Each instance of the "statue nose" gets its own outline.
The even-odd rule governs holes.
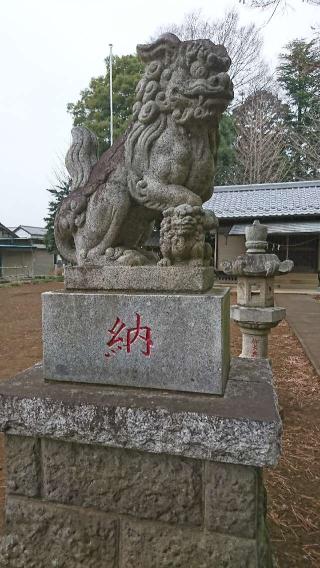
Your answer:
[[[233,97],[233,84],[231,79],[228,73],[223,72],[219,72],[214,78],[214,83],[213,81],[214,86],[218,86],[224,90],[224,91],[229,93],[231,98]]]
[[[224,88],[225,89],[232,89],[233,85],[229,75],[227,73],[223,72],[222,72],[218,74],[216,78],[218,79],[218,84]]]

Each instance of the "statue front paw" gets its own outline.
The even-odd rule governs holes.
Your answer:
[[[145,255],[141,252],[133,249],[124,249],[122,255],[118,258],[116,262],[121,265],[128,266],[140,266],[153,264],[153,258]]]
[[[171,264],[172,264],[170,259],[168,258],[163,258],[157,263],[158,265],[159,266],[164,267],[171,266]]]

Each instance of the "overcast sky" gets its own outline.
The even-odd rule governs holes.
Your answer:
[[[1,197],[0,222],[8,226],[29,225],[44,226],[43,218],[46,214],[49,196],[45,189],[55,182],[54,173],[66,152],[70,141],[71,119],[66,110],[67,103],[77,101],[81,89],[87,87],[91,77],[102,74],[104,70],[104,59],[108,52],[108,43],[114,43],[114,53],[120,55],[134,53],[136,44],[146,42],[158,27],[169,22],[181,22],[185,13],[201,8],[203,16],[210,19],[222,15],[226,9],[235,6],[239,9],[242,23],[253,21],[261,28],[265,43],[265,57],[274,67],[277,55],[288,41],[300,37],[310,37],[315,22],[320,19],[320,8],[303,3],[299,0],[291,0],[292,8],[276,14],[268,25],[264,25],[270,13],[249,9],[235,0],[120,0],[116,1],[102,0],[0,0],[0,43],[1,65],[0,114],[1,133],[0,142],[0,177]]]

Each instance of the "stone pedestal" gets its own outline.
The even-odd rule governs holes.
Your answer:
[[[231,317],[239,326],[242,336],[242,350],[241,357],[250,358],[268,358],[268,338],[271,328],[275,327],[285,316],[285,309],[278,307],[268,307],[264,308],[254,307],[249,307],[238,305],[231,306]]]
[[[85,292],[49,292],[43,294],[43,335],[45,376],[47,380],[71,381],[187,391],[223,394],[229,370],[229,323],[230,315],[229,294],[228,290],[215,290],[202,294],[169,294]]]
[[[273,390],[271,369],[267,361],[235,359],[232,363],[224,397],[93,385],[44,382],[42,367],[37,366],[0,385],[0,427],[6,434],[7,487],[6,512],[6,535],[0,544],[0,566],[8,568],[46,568],[50,566],[65,566],[69,568],[164,568],[171,566],[246,568],[268,568],[272,566],[265,524],[265,501],[261,467],[275,464],[279,456],[281,425]]]
[[[107,265],[105,266],[66,266],[65,271],[65,286],[66,290],[94,290],[117,291],[144,292],[205,292],[209,290],[213,287],[214,279],[214,270],[212,267],[192,266],[169,266],[165,267],[153,266],[127,266]]]

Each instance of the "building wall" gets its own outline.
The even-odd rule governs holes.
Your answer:
[[[1,266],[2,264],[2,277],[28,276],[32,276],[32,250],[2,250],[0,254],[2,259]]]
[[[28,250],[2,250],[1,253],[2,277],[12,277],[19,276],[30,277],[46,275],[53,272],[54,268],[54,255],[49,253],[45,250],[40,249]]]
[[[219,233],[218,237],[217,264],[217,270],[223,270],[222,265],[221,265],[223,261],[230,261],[239,255],[245,253],[245,238],[243,235],[231,236],[225,236]]]
[[[38,276],[47,275],[54,272],[54,255],[47,252],[46,250],[36,249],[34,252],[34,259],[33,268],[34,276]]]
[[[0,237],[3,238],[12,238],[13,235],[12,235],[4,229],[0,227]]]

